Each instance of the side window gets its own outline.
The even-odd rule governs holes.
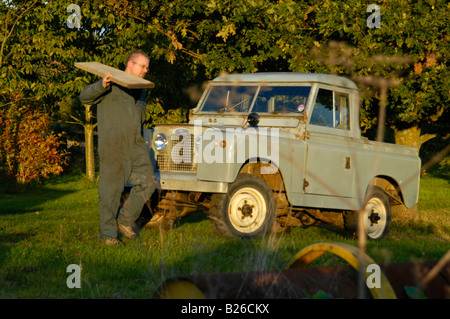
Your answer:
[[[310,120],[310,124],[318,125],[322,126],[333,127],[333,92],[329,90],[319,89],[319,90],[314,106],[313,112]]]
[[[310,123],[311,124],[348,130],[350,129],[349,124],[349,98],[347,94],[339,93],[324,89],[319,89],[319,91],[314,106],[313,112],[311,116]]]
[[[341,129],[348,130],[350,129],[349,112],[349,98],[347,94],[344,94],[335,92],[335,127]]]

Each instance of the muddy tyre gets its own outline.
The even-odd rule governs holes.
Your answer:
[[[372,187],[368,192],[366,197],[363,217],[364,219],[365,230],[369,239],[374,240],[379,240],[384,238],[388,233],[390,229],[391,216],[389,196],[379,187]]]
[[[270,188],[260,177],[248,174],[240,174],[234,183],[230,184],[227,194],[214,194],[211,199],[210,216],[213,226],[217,234],[227,237],[238,237],[242,238],[263,237],[271,232],[275,217],[276,207],[274,196]]]
[[[389,233],[391,220],[391,213],[389,197],[381,188],[374,186],[369,188],[366,195],[363,213],[364,228],[367,239],[376,241],[383,239]],[[346,228],[353,231],[357,231],[358,219],[358,212],[346,212],[344,216],[345,224]]]

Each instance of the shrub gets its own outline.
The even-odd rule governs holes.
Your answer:
[[[41,178],[47,178],[52,174],[60,174],[63,170],[63,166],[67,165],[66,160],[67,152],[60,149],[62,133],[56,134],[49,129],[49,116],[42,111],[36,109],[32,109],[30,105],[22,105],[17,102],[12,102],[7,106],[3,106],[0,110],[0,130],[2,133],[0,137],[0,168],[7,181],[13,184],[7,189],[11,191],[23,191],[26,185],[32,181],[40,181]]]

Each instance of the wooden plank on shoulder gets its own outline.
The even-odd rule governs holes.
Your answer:
[[[98,62],[77,62],[73,65],[78,68],[103,78],[108,72],[112,74],[111,81],[129,89],[142,88],[142,89],[151,88],[155,87],[154,83],[145,79],[139,77],[125,72],[121,70],[114,68]]]

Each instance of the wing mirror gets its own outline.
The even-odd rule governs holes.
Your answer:
[[[260,116],[256,113],[253,112],[248,115],[247,122],[252,126],[257,126],[260,120]]]

